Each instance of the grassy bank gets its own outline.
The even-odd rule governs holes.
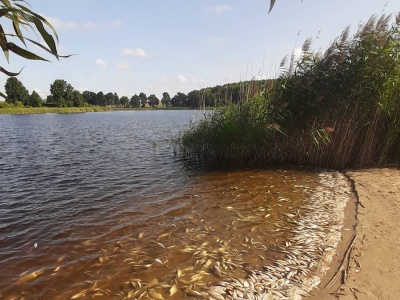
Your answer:
[[[303,45],[301,58],[281,62],[282,71],[279,77],[271,84],[262,88],[258,94],[249,99],[243,99],[239,104],[229,106],[203,119],[182,134],[180,141],[180,149],[183,155],[205,159],[290,165],[296,164],[338,168],[374,165],[400,161],[400,17],[383,16],[379,18],[372,17],[349,39],[349,27],[322,53],[311,49],[312,40],[308,39]]]
[[[61,108],[55,107],[18,107],[10,105],[0,109],[0,114],[41,114],[50,113],[69,114],[76,113],[95,112],[110,111],[110,109],[105,107],[96,106],[86,107],[65,107]]]

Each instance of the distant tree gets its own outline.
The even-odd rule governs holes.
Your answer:
[[[139,94],[139,97],[141,104],[142,107],[145,107],[145,105],[148,99],[147,98],[146,94],[142,92]]]
[[[176,107],[182,107],[186,106],[187,100],[187,95],[183,93],[179,92],[172,98],[172,100],[171,101],[173,106]]]
[[[100,91],[100,93],[99,91],[96,95],[96,101],[98,104],[96,105],[105,106],[106,104],[106,102],[104,93]]]
[[[153,94],[152,94],[148,97],[149,105],[152,107],[157,106],[159,103],[160,102],[158,98]]]
[[[187,96],[187,106],[194,108],[198,107],[199,105],[200,92],[198,90],[194,90],[194,91],[189,92]]]
[[[162,105],[167,106],[168,106],[172,105],[171,100],[171,98],[168,92],[164,92],[162,95],[162,97],[161,101]]]
[[[118,106],[122,103],[120,103],[120,99],[117,93],[114,93],[114,105]]]
[[[129,98],[126,96],[122,96],[119,100],[121,106],[124,107],[128,107],[129,102]]]
[[[48,95],[46,98],[46,102],[43,104],[46,106],[55,106],[53,97],[52,95]]]
[[[73,107],[74,105],[74,89],[71,84],[68,83],[66,87],[65,94],[64,93],[64,98],[68,107]]]
[[[84,91],[82,94],[84,102],[85,102],[91,105],[98,105],[97,99],[96,97],[96,93],[89,91]]]
[[[216,104],[216,95],[212,93],[212,89],[210,88],[205,88],[207,89],[203,89],[203,92],[204,102],[206,106],[212,106]]]
[[[84,100],[82,95],[79,91],[75,90],[73,92],[73,105],[76,107],[80,107],[84,106]]]
[[[53,97],[53,101],[54,105],[60,107],[64,107],[68,106],[65,98],[68,84],[65,80],[60,79],[56,79],[53,84],[50,85],[50,92]]]
[[[35,91],[33,91],[29,98],[29,105],[33,107],[42,107],[43,105],[43,101],[39,94]]]
[[[105,95],[105,100],[106,106],[114,106],[115,102],[114,101],[114,94],[110,92]]]
[[[132,96],[130,100],[130,104],[133,108],[137,108],[140,107],[140,97],[136,94]]]
[[[6,82],[5,87],[5,91],[7,95],[6,102],[15,104],[16,101],[21,101],[23,105],[28,105],[29,96],[29,92],[28,91],[24,86],[21,81],[20,81],[15,77],[9,77]]]

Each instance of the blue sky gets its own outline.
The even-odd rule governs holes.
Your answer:
[[[236,0],[232,1],[216,0],[139,0],[29,0],[32,10],[45,16],[55,27],[59,35],[60,54],[78,54],[70,58],[59,61],[45,55],[53,63],[25,61],[14,55],[10,55],[10,65],[2,56],[1,65],[10,71],[16,71],[25,66],[19,78],[30,92],[35,89],[42,96],[48,95],[50,85],[56,79],[64,79],[79,91],[89,90],[95,92],[117,92],[119,96],[130,96],[144,92],[148,95],[153,93],[160,97],[165,90],[172,96],[179,91],[186,93],[194,89],[261,77],[273,77],[282,58],[301,45],[306,38],[314,37],[314,49],[325,48],[350,24],[355,31],[360,21],[367,21],[372,14],[400,12],[400,1],[362,0],[278,0],[272,12],[268,14],[269,0]],[[0,90],[4,91],[5,76],[0,74]],[[0,20],[6,31],[10,27]],[[34,46],[29,49],[39,51]]]

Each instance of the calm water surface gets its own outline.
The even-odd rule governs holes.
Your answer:
[[[280,213],[298,210],[307,194],[307,187],[315,186],[316,174],[295,171],[241,170],[221,171],[187,163],[174,155],[170,139],[186,127],[193,118],[198,118],[200,113],[191,111],[131,111],[125,112],[91,113],[67,115],[54,114],[36,115],[0,115],[0,299],[120,299],[138,297],[141,285],[156,280],[170,285],[161,287],[157,294],[167,297],[173,284],[179,288],[172,298],[183,298],[185,284],[195,285],[198,280],[208,284],[220,280],[220,275],[210,271],[212,263],[217,260],[238,277],[245,275],[238,266],[244,263],[259,267],[270,257],[276,257],[280,254],[265,250],[265,244],[273,250],[273,245],[284,240],[288,233],[275,231]],[[234,249],[235,257],[228,257],[228,249]],[[178,286],[177,273],[182,279]]]

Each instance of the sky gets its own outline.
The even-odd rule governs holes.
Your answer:
[[[313,50],[324,49],[350,24],[353,33],[360,23],[368,20],[370,16],[400,12],[400,0],[372,0],[277,0],[274,9],[269,13],[269,0],[167,0],[28,0],[32,10],[46,17],[55,28],[59,36],[59,52],[64,55],[75,54],[71,58],[58,60],[41,52],[37,47],[28,45],[28,49],[47,58],[52,62],[26,61],[10,53],[10,64],[2,56],[0,65],[10,71],[18,71],[24,67],[18,78],[31,93],[35,89],[43,98],[50,94],[50,85],[57,79],[64,79],[78,91],[115,92],[121,97],[141,93],[154,94],[160,98],[163,92],[168,92],[172,97],[178,92],[187,93],[192,90],[257,78],[274,78],[278,72],[280,62],[284,56],[301,47],[306,38],[313,38]],[[11,27],[7,19],[1,18],[0,22],[6,32],[11,32]],[[7,76],[0,74],[0,91],[4,92],[4,86]]]

